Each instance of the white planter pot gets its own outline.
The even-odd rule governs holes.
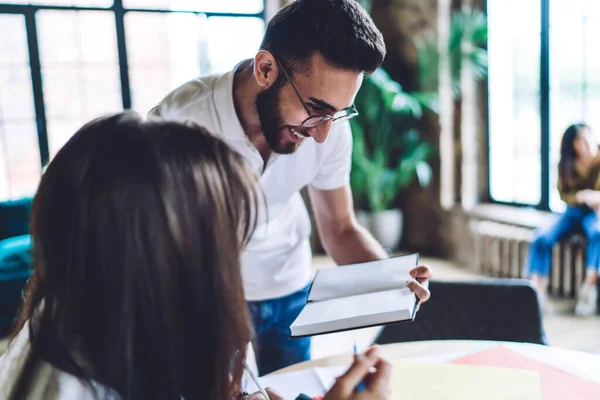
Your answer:
[[[371,213],[367,211],[361,210],[356,210],[355,214],[358,224],[370,232],[371,232]]]
[[[403,214],[401,210],[397,209],[383,211],[370,214],[370,231],[376,240],[388,251],[394,251],[398,246],[402,237],[403,225]]]

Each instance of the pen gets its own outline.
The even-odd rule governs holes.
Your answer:
[[[365,390],[365,388],[364,381],[361,381],[357,386],[355,390],[357,392]],[[354,344],[353,350],[355,355],[359,354],[358,353],[357,350],[357,346],[355,341]]]
[[[256,376],[248,366],[245,360],[243,360],[243,368],[247,371],[254,383],[266,400],[271,400],[269,396],[265,390],[262,387],[259,382],[257,377]]]

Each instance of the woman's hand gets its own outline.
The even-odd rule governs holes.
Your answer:
[[[586,201],[589,196],[589,192],[592,190],[587,189],[586,190],[582,190],[578,191],[575,195],[576,202],[580,204],[586,204]]]
[[[576,201],[581,204],[585,204],[594,210],[598,210],[600,207],[600,191],[597,191],[589,189],[585,189],[580,191],[576,193]]]
[[[261,392],[258,392],[245,396],[240,397],[241,400],[267,400]],[[270,388],[265,388],[265,390],[269,396],[271,400],[285,400],[284,398],[280,396],[274,391]]]
[[[333,386],[325,396],[323,400],[379,400],[388,399],[390,391],[389,387],[391,372],[391,365],[380,357],[378,346],[373,346],[365,354],[356,356],[353,364],[346,373],[339,377]],[[365,382],[365,389],[359,392],[354,391],[361,382]],[[371,368],[375,368],[375,372],[371,372]]]

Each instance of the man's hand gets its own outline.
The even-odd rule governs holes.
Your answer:
[[[429,284],[429,280],[431,277],[431,270],[428,266],[419,266],[411,270],[410,274],[412,278],[411,280],[407,282],[407,286],[411,289],[419,299],[421,303],[426,302],[430,297],[430,292],[428,288]]]
[[[323,191],[311,188],[310,193],[321,240],[327,252],[337,264],[349,264],[386,258],[387,254],[381,246],[367,231],[359,227],[355,220],[350,186],[346,185],[342,188],[329,191]],[[431,276],[431,269],[426,266],[418,266],[409,273],[414,280],[407,282],[407,286],[415,293],[422,303],[429,299],[428,281]]]

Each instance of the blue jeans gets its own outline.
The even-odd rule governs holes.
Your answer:
[[[310,338],[290,339],[290,327],[306,304],[310,285],[285,297],[260,301],[249,301],[248,304],[256,336],[254,341],[258,370],[261,376],[290,365],[310,359]]]
[[[556,222],[548,228],[536,230],[535,238],[529,250],[528,275],[535,274],[546,277],[549,275],[552,258],[552,252],[553,246],[563,238],[577,229],[581,228],[587,237],[586,267],[600,270],[600,221],[597,215],[593,210],[586,206],[573,207],[569,206]]]

